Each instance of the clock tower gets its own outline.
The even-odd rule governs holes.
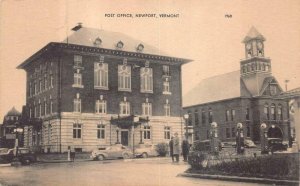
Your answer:
[[[258,96],[262,95],[262,89],[265,79],[269,77],[272,77],[271,72],[271,60],[265,56],[265,50],[264,52],[265,47],[264,43],[266,40],[264,36],[258,32],[256,28],[252,27],[242,42],[245,48],[245,59],[240,60],[240,70],[241,78],[243,82],[252,96]]]

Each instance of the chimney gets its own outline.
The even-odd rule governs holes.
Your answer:
[[[71,30],[76,31],[77,31],[82,28],[82,23],[80,22],[79,21],[78,25],[71,29]]]

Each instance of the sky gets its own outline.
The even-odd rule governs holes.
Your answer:
[[[291,80],[288,84],[288,89],[300,87],[300,27],[299,23],[300,17],[300,0],[228,0],[224,1],[216,0],[156,0],[152,1],[144,0],[126,0],[122,1],[106,0],[45,0],[41,1],[27,0],[0,0],[0,112],[0,124],[5,114],[14,106],[20,111],[25,103],[26,72],[15,68],[37,51],[50,42],[60,42],[72,33],[71,29],[79,22],[83,23],[83,26],[124,33],[132,37],[158,48],[171,56],[192,59],[193,61],[182,67],[183,96],[203,79],[233,71],[239,70],[239,61],[244,58],[244,46],[241,42],[249,30],[253,25],[266,38],[265,45],[265,56],[271,58],[273,74],[284,90],[286,79]],[[134,14],[157,14],[154,18],[149,17],[137,18]],[[176,14],[176,17],[161,18],[158,14]],[[117,17],[117,14],[131,14],[135,17]],[[108,17],[104,14],[115,14],[115,17]]]

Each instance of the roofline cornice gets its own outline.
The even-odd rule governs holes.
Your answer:
[[[243,64],[251,61],[256,62],[258,60],[265,62],[269,62],[272,60],[270,58],[262,57],[255,56],[255,57],[250,58],[246,59],[242,59],[240,60],[241,64]]]
[[[108,49],[96,47],[92,47],[80,45],[71,44],[55,42],[51,42],[31,56],[18,66],[17,69],[24,69],[25,66],[46,52],[53,48],[54,49],[59,49],[59,51],[64,50],[68,50],[80,52],[90,55],[94,55],[96,56],[100,54],[109,55],[113,55],[123,57],[134,58],[138,59],[155,60],[168,62],[182,65],[192,61],[194,60],[189,59],[179,58],[175,57],[163,56],[151,54],[132,52],[125,51],[119,50]]]

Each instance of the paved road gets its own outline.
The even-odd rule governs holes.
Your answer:
[[[14,167],[0,167],[0,185],[48,185],[62,185],[66,186],[71,185],[101,185],[148,186],[166,186],[170,185],[174,186],[203,185],[217,185],[221,186],[230,185],[257,185],[257,184],[221,181],[200,179],[181,177],[177,177],[177,174],[182,172],[190,166],[182,162],[176,164],[165,158],[150,158],[148,159],[120,160],[108,160],[103,162],[95,161],[80,161],[72,163],[38,163],[30,166]]]

